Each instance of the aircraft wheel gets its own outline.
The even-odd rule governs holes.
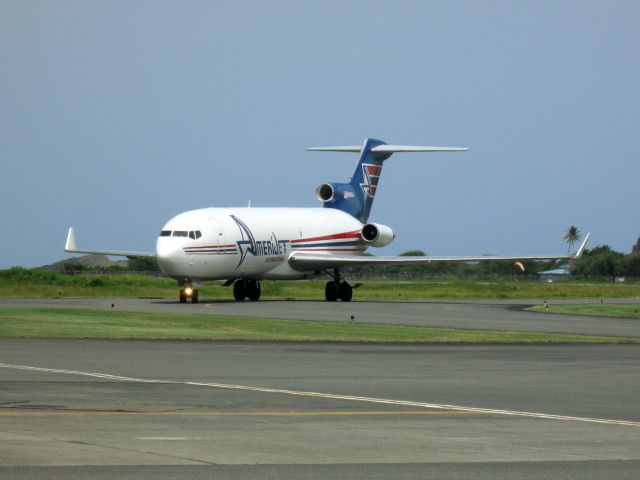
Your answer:
[[[247,295],[246,294],[245,284],[244,280],[239,279],[241,280],[237,280],[234,284],[233,291],[234,299],[237,301],[243,301]]]
[[[194,304],[198,303],[199,299],[198,290],[196,289],[194,289],[191,296],[191,302]]]
[[[185,303],[187,302],[187,298],[185,293],[183,288],[182,290],[181,288],[179,295],[179,299],[180,303]]]
[[[336,285],[334,281],[328,281],[325,287],[325,299],[328,301],[336,301],[338,296],[338,292],[336,290]]]
[[[247,297],[252,301],[258,301],[261,295],[261,287],[259,282],[254,280],[248,282],[247,287]]]
[[[353,292],[352,293],[352,288],[350,284],[345,281],[344,281],[340,283],[338,295],[340,299],[344,302],[348,302],[351,301]]]

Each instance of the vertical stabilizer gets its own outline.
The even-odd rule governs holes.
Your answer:
[[[360,155],[349,182],[332,184],[334,191],[334,200],[330,202],[325,202],[324,207],[339,209],[355,217],[363,223],[367,222],[377,190],[384,159],[388,158],[391,154],[374,154],[370,149],[385,143],[375,139],[365,139],[360,150]]]
[[[464,151],[468,148],[448,147],[413,146],[389,145],[379,140],[368,138],[363,141],[363,146],[317,147],[307,148],[311,151],[360,152],[360,156],[354,170],[349,183],[335,183],[319,185],[316,191],[317,198],[323,202],[325,208],[335,208],[348,213],[365,224],[368,220],[372,205],[378,189],[378,185],[382,170],[383,162],[396,152],[443,152]]]
[[[307,150],[317,151],[359,152],[360,155],[350,179],[348,183],[341,183],[321,184],[316,191],[318,199],[324,202],[324,208],[333,208],[342,210],[366,224],[376,194],[384,160],[392,154],[385,152],[374,153],[373,149],[378,146],[382,146],[386,144],[379,140],[366,138],[361,146],[333,147],[314,147]]]

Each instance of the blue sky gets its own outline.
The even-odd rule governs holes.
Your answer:
[[[167,219],[182,211],[207,206],[283,206],[319,206],[313,192],[320,181],[346,181],[356,159],[353,155],[306,153],[306,146],[359,144],[366,135],[397,144],[469,146],[469,153],[395,155],[386,163],[370,220],[390,225],[398,235],[395,243],[375,253],[394,254],[417,248],[434,255],[556,253],[566,251],[562,233],[572,224],[593,233],[593,242],[628,252],[640,234],[640,166],[637,150],[640,103],[640,2],[631,1],[395,1],[391,2],[81,1],[0,1],[0,140],[2,223],[0,267],[44,265],[68,256],[62,251],[67,228],[75,225],[80,247],[153,251],[158,232]]]

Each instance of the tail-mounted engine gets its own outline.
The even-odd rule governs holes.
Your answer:
[[[316,189],[316,198],[327,206],[336,208],[333,204],[341,200],[356,199],[352,184],[336,183],[321,183]],[[390,244],[395,238],[395,235],[390,227],[381,224],[369,223],[362,227],[360,235],[362,241],[369,246],[378,247],[383,247]]]
[[[335,201],[335,189],[333,185],[328,183],[324,183],[319,185],[316,189],[316,197],[319,201],[324,202],[330,202]]]
[[[336,204],[334,205],[325,205],[336,209],[342,200],[342,202],[349,200],[355,203],[357,203],[355,194],[352,185],[343,183],[322,183],[316,189],[316,198],[326,204]]]
[[[370,223],[363,226],[361,232],[361,239],[370,246],[377,247],[383,247],[388,245],[395,239],[395,235],[390,227],[383,225],[374,223]]]

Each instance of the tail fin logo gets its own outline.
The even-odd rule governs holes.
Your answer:
[[[367,196],[374,198],[376,194],[377,187],[379,180],[381,172],[382,166],[380,165],[362,163],[363,177],[363,181],[360,185],[366,197]]]

